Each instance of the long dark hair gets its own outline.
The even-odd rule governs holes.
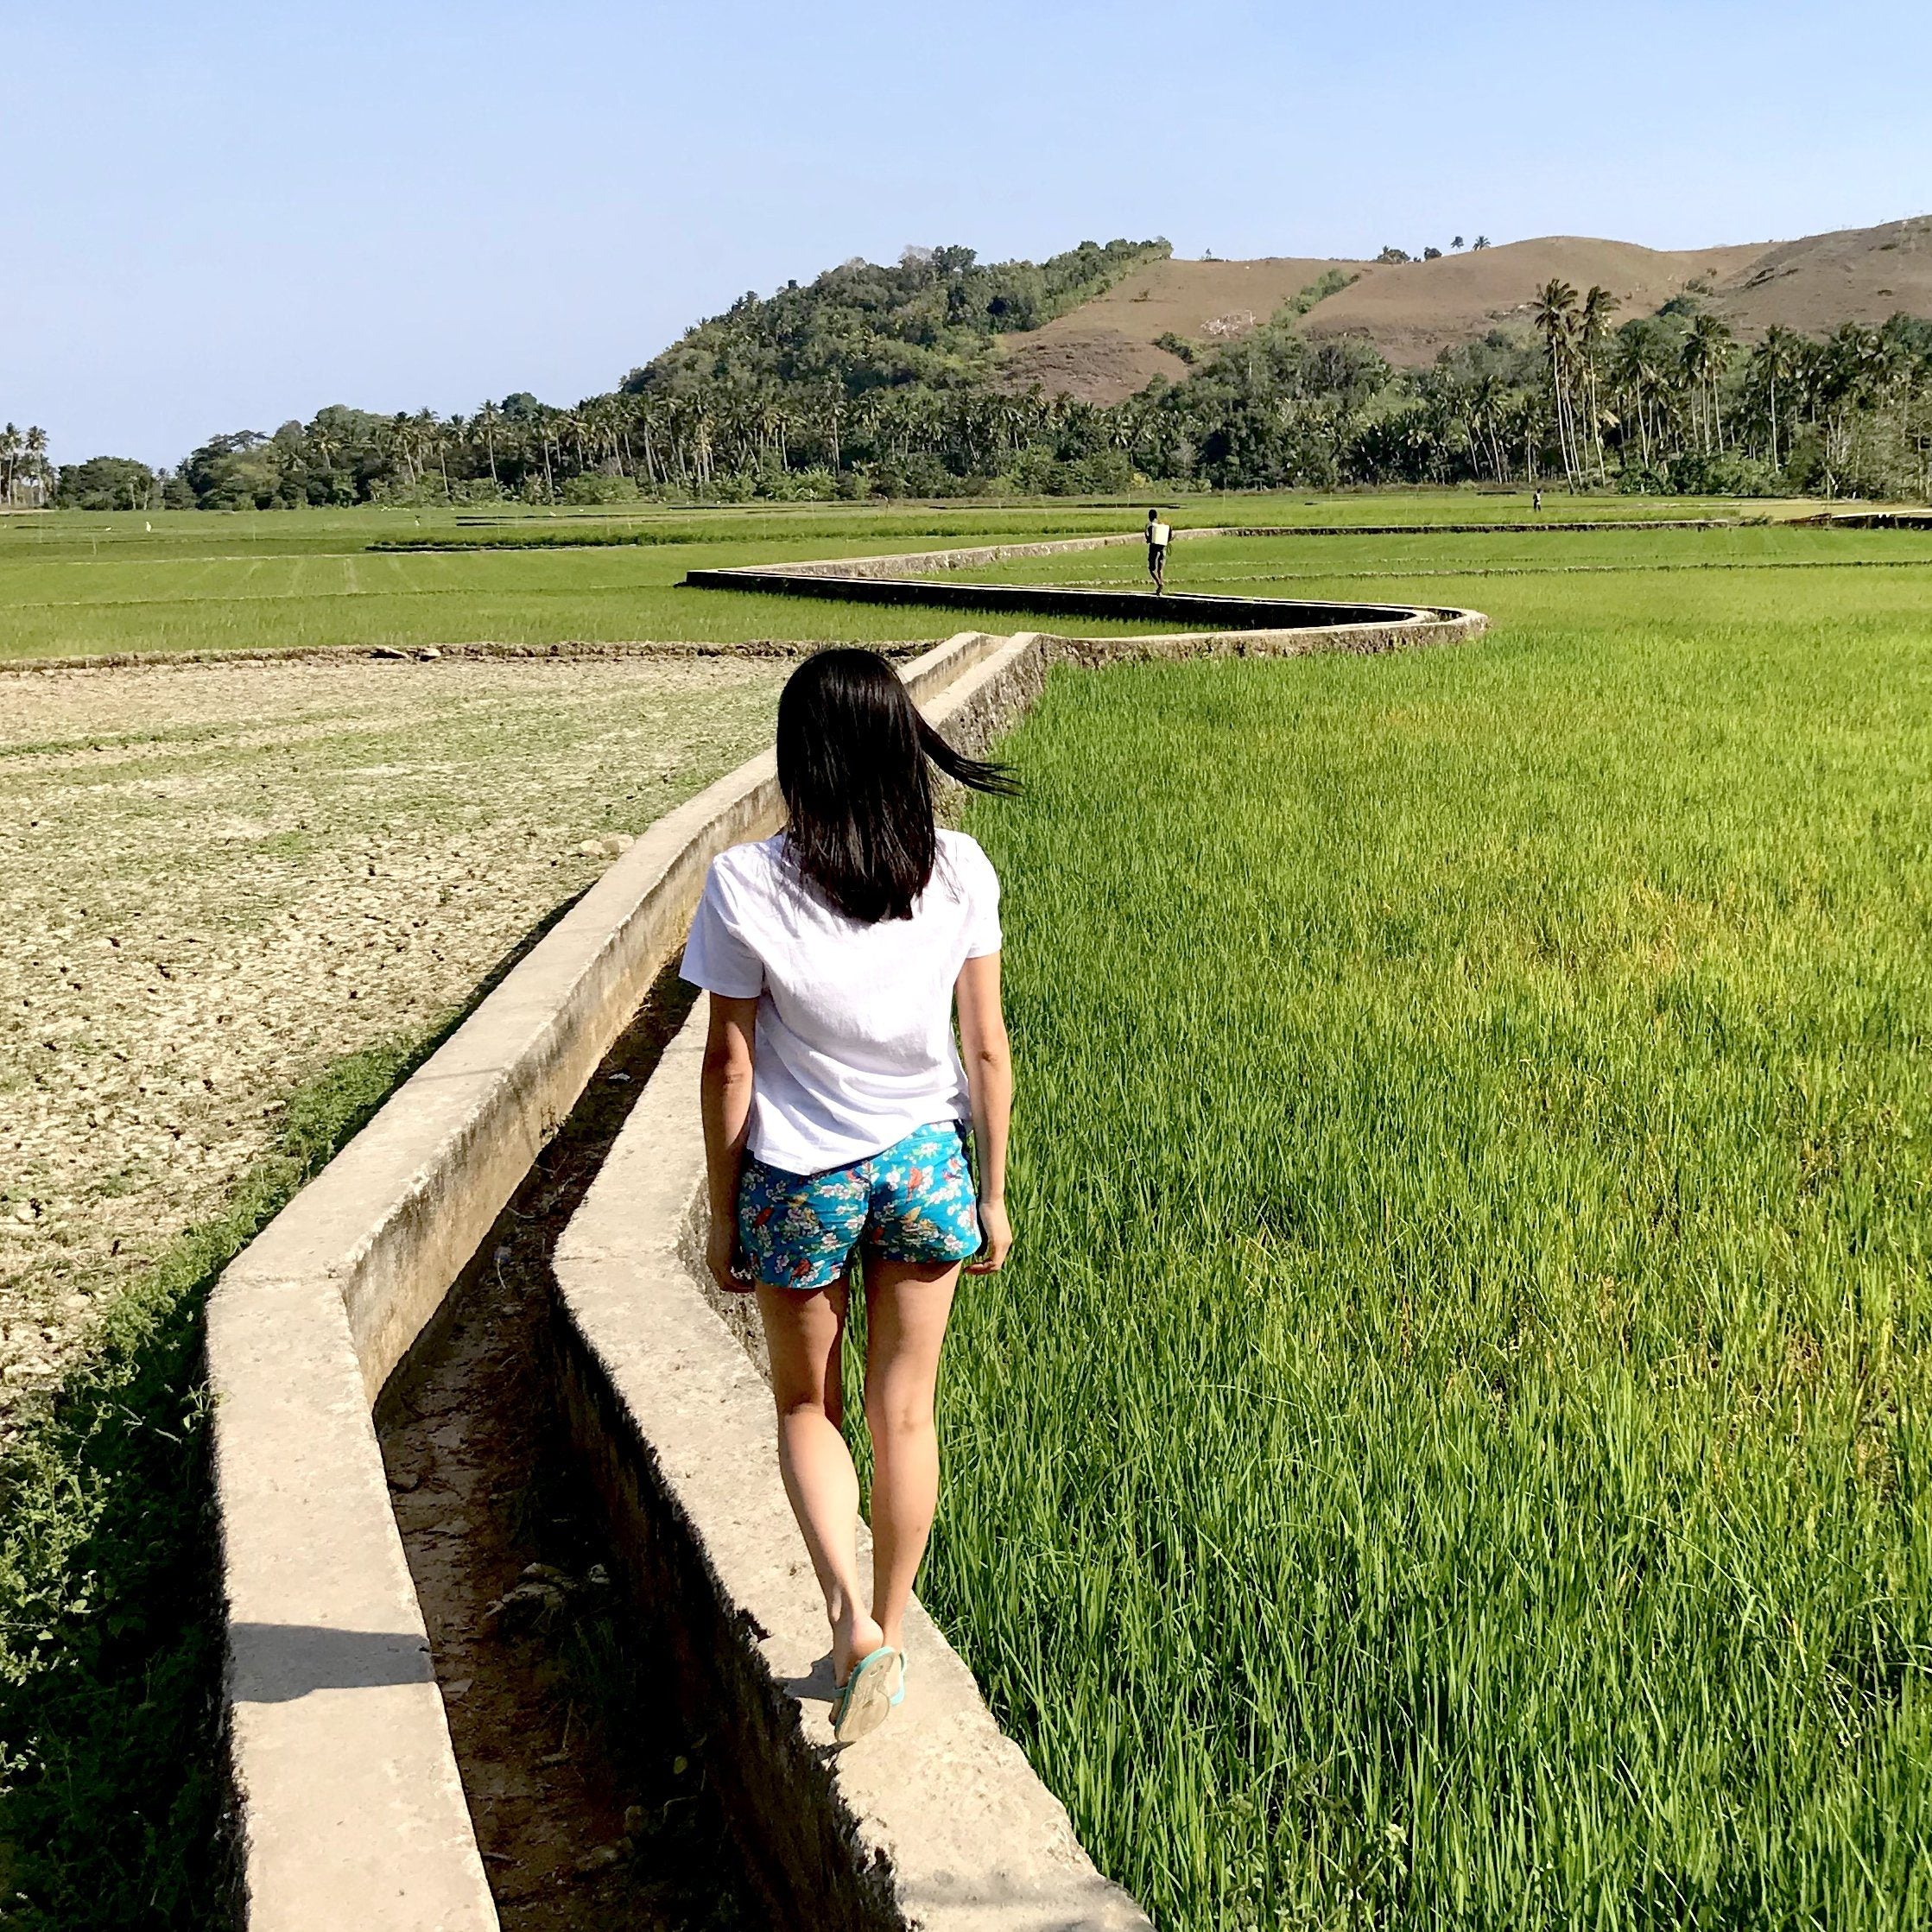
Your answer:
[[[786,682],[777,711],[776,751],[779,782],[788,810],[787,849],[806,880],[838,911],[864,924],[908,917],[932,876],[937,849],[931,767],[972,790],[1010,796],[1018,788],[1004,766],[958,753],[926,722],[894,668],[876,651],[835,647],[806,659]]]

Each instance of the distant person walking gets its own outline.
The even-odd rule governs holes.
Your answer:
[[[849,1744],[882,1723],[906,1690],[903,1622],[936,1506],[940,1468],[933,1409],[942,1343],[960,1273],[991,1274],[1005,1261],[1012,1236],[1003,1196],[1012,1074],[1000,998],[999,884],[985,852],[967,834],[935,827],[932,769],[980,792],[1010,792],[1004,770],[956,753],[922,719],[896,671],[873,651],[834,648],[807,659],[785,685],[777,713],[777,773],[788,821],[775,837],[730,848],[713,863],[680,971],[711,996],[701,1086],[710,1211],[707,1266],[721,1290],[757,1295],[770,1357],[782,1476],[823,1594],[832,1637],[834,1737]],[[853,1261],[860,1261],[866,1312],[865,1416],[873,1456],[870,1604],[858,1575],[858,1483],[842,1430],[841,1348]]]
[[[1542,494],[1539,487],[1533,492],[1533,511],[1540,514],[1542,508]]]
[[[1149,573],[1157,595],[1164,592],[1164,573],[1168,550],[1172,536],[1171,526],[1161,519],[1159,510],[1150,508],[1146,528]]]

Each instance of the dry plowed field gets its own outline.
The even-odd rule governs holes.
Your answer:
[[[68,1361],[109,1293],[219,1205],[273,1140],[284,1096],[345,1055],[429,1035],[552,910],[590,884],[627,838],[765,739],[782,662],[693,661],[239,663],[16,675],[7,680],[0,737],[0,1414]]]

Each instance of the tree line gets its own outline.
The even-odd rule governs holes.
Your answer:
[[[0,509],[38,509],[52,501],[57,491],[57,472],[49,459],[47,432],[37,425],[22,429],[10,420],[0,426]]]
[[[1563,478],[1572,487],[1606,486],[1613,477],[1626,488],[1821,491],[1827,494],[1932,496],[1932,322],[1899,314],[1876,328],[1849,322],[1816,339],[1774,324],[1748,349],[1693,295],[1673,299],[1657,314],[1611,326],[1618,300],[1598,286],[1580,295],[1568,282],[1553,279],[1537,295],[1534,319],[1546,362],[1548,410]]]
[[[1648,315],[1621,317],[1613,295],[1554,280],[1537,293],[1531,333],[1497,333],[1445,352],[1428,368],[1396,369],[1364,337],[1306,335],[1300,320],[1348,276],[1333,272],[1237,340],[1166,341],[1189,367],[1109,408],[1011,386],[1003,375],[998,336],[1037,326],[1169,250],[1162,241],[1085,244],[1047,262],[980,264],[968,248],[912,249],[891,266],[853,261],[764,299],[748,295],[605,394],[560,409],[521,391],[465,415],[378,415],[337,406],[273,432],[215,436],[169,473],[109,458],[61,471],[60,500],[96,509],[161,504],[226,509],[349,504],[784,500],[1253,487],[1473,482],[1638,491],[1932,497],[1932,323],[1899,315],[1876,329],[1851,322],[1815,339],[1777,327],[1747,346],[1694,288]]]

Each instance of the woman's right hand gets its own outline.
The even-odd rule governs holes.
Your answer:
[[[977,1207],[984,1241],[980,1251],[966,1266],[967,1274],[985,1275],[999,1271],[1006,1260],[1013,1238],[1010,1219],[1004,1201],[981,1201]]]
[[[714,1281],[720,1289],[728,1294],[743,1295],[753,1293],[756,1285],[747,1273],[739,1271],[736,1230],[728,1219],[713,1218],[707,1237],[706,1263]]]

